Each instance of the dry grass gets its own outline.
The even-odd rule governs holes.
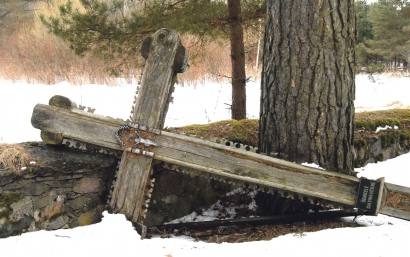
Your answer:
[[[125,60],[126,64],[119,60],[104,61],[93,55],[87,55],[82,57],[75,55],[65,42],[49,33],[40,21],[39,15],[47,16],[54,15],[58,12],[58,6],[66,0],[57,0],[49,2],[39,2],[33,20],[21,21],[17,30],[9,35],[1,35],[0,42],[0,78],[15,80],[26,80],[31,82],[53,84],[62,81],[67,81],[77,84],[93,83],[104,84],[114,84],[114,75],[110,72],[111,68],[120,66],[120,62],[122,62],[120,77],[130,79],[138,78],[141,73],[137,64],[137,60]],[[217,40],[201,40],[197,37],[190,35],[183,35],[182,40],[190,56],[189,61],[190,65],[189,69],[178,77],[180,83],[192,84],[204,79],[223,80],[230,79],[231,75],[230,44],[228,38]],[[255,67],[256,54],[258,38],[253,30],[249,30],[245,35],[247,66],[247,77],[258,77],[259,72]],[[78,0],[73,1],[75,8],[79,8]]]
[[[223,233],[218,235],[218,232],[210,236],[200,237],[197,239],[215,243],[222,243],[224,242],[237,243],[253,241],[270,240],[277,237],[288,234],[292,234],[296,237],[304,237],[306,232],[314,232],[326,229],[330,229],[348,227],[358,227],[359,225],[355,223],[350,222],[346,222],[342,220],[338,219],[321,221],[311,222],[302,222],[291,224],[270,225],[251,227],[244,227],[239,229],[234,233],[224,235]]]
[[[91,55],[79,56],[75,54],[64,41],[49,33],[40,21],[40,15],[49,16],[58,12],[58,6],[66,0],[58,0],[50,2],[39,2],[33,19],[20,21],[18,28],[9,35],[1,35],[0,42],[0,77],[5,79],[16,80],[25,80],[31,82],[38,83],[53,84],[62,81],[68,81],[74,84],[94,83],[103,84],[110,84],[114,82],[114,76],[109,72],[111,68],[119,65],[115,60],[108,62]],[[123,76],[131,78],[136,74],[134,64],[130,63],[127,68],[124,64]],[[74,6],[79,8],[78,0],[74,0]]]
[[[1,67],[0,72],[0,76],[6,79],[19,80],[26,80],[32,82],[51,84],[61,81],[69,81],[76,84],[89,83],[96,83],[107,84],[111,83],[113,79],[107,72],[108,66],[101,60],[91,56],[87,56],[81,57],[74,54],[62,40],[51,35],[44,31],[41,33],[32,29],[32,25],[26,24],[18,31],[8,37],[0,48],[0,63]]]
[[[24,148],[19,145],[9,144],[0,144],[0,168],[13,170],[19,173],[22,169],[22,167],[26,167],[29,163],[30,159]]]
[[[179,80],[184,83],[191,83],[199,80],[210,79],[218,81],[223,80],[230,79],[231,75],[230,43],[228,39],[223,39],[204,41],[199,40],[196,36],[188,35],[182,35],[182,41],[190,56],[189,62],[190,66],[188,70],[179,76]],[[258,38],[254,36],[254,30],[245,31],[246,65],[246,73],[247,77],[255,78],[260,76],[260,70],[255,66]]]
[[[333,218],[331,219],[327,219],[303,222],[299,222],[284,224],[260,225],[225,226],[207,229],[187,229],[175,230],[169,233],[159,234],[162,237],[168,237],[172,235],[177,236],[189,236],[197,240],[213,243],[236,243],[256,241],[269,240],[283,235],[292,234],[296,237],[302,237],[306,236],[306,233],[319,231],[327,229],[343,228],[348,227],[360,227],[359,223],[344,220],[339,218]]]

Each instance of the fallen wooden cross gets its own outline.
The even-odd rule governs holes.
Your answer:
[[[410,220],[410,189],[386,183],[381,179],[375,181],[312,168],[262,155],[183,135],[162,131],[164,121],[177,73],[183,71],[186,64],[186,53],[176,32],[162,28],[144,43],[142,52],[146,60],[140,91],[135,101],[130,122],[120,120],[85,112],[74,107],[70,100],[63,97],[55,97],[50,100],[50,105],[39,104],[35,106],[32,117],[33,126],[41,130],[45,143],[61,144],[66,140],[72,140],[123,152],[120,165],[109,203],[110,208],[115,212],[122,213],[134,223],[139,225],[144,235],[146,231],[144,219],[149,203],[153,184],[151,180],[152,164],[153,159],[163,162],[184,167],[193,171],[220,177],[229,180],[252,184],[264,188],[279,190],[290,197],[347,210],[354,210],[359,214],[377,215],[381,213],[404,219]]]

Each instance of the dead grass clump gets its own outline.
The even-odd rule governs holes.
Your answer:
[[[22,168],[27,166],[29,163],[29,156],[26,152],[24,148],[18,145],[8,144],[0,144],[0,168],[13,170],[17,172],[21,172]]]
[[[358,223],[348,222],[338,219],[333,219],[331,220],[322,220],[310,222],[303,222],[291,224],[268,225],[262,226],[250,227],[246,227],[238,229],[235,233],[224,234],[220,232],[216,232],[210,236],[200,237],[196,239],[201,240],[208,242],[215,243],[222,243],[226,242],[233,243],[240,243],[245,242],[266,240],[270,240],[277,237],[288,234],[292,234],[296,237],[303,237],[309,232],[315,232],[327,229],[343,228],[350,227],[359,227]]]

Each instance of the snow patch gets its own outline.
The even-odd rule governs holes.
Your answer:
[[[68,230],[46,231],[33,232],[0,240],[1,256],[14,257],[43,257],[50,256],[69,257],[86,255],[105,257],[119,256],[123,257],[134,256],[171,256],[176,257],[193,256],[198,257],[221,256],[256,256],[260,257],[276,255],[315,257],[326,257],[330,255],[336,257],[356,256],[367,257],[381,256],[388,257],[403,257],[407,251],[410,222],[381,215],[377,217],[360,217],[356,220],[367,227],[332,229],[309,233],[305,233],[301,236],[286,235],[267,241],[252,242],[233,244],[229,243],[215,244],[196,242],[187,237],[169,238],[154,238],[150,240],[141,240],[131,223],[122,215],[105,213],[101,223]],[[30,121],[32,110],[35,104],[40,103],[47,104],[50,97],[56,94],[65,95],[80,104],[97,108],[96,113],[126,119],[129,113],[136,85],[121,82],[116,86],[85,85],[73,86],[63,82],[53,86],[38,85],[0,80],[0,113],[2,120],[0,124],[0,142],[15,143],[25,141],[40,140],[39,131],[32,128]],[[166,122],[166,126],[179,126],[195,123],[205,123],[231,117],[224,103],[230,103],[230,87],[227,83],[219,84],[212,82],[206,82],[193,87],[177,87],[174,96],[174,102],[170,107]],[[355,105],[359,111],[366,111],[410,106],[410,78],[374,75],[374,83],[365,75],[358,75],[356,79],[357,89]],[[410,163],[410,153],[391,160],[368,165],[356,170],[362,176],[374,179],[385,177],[388,182],[410,187],[410,176],[407,168]],[[259,83],[248,83],[248,113],[250,118],[257,118],[259,114]],[[213,209],[203,211],[210,218],[218,215]],[[202,219],[193,213],[191,219]]]
[[[396,125],[395,125],[392,127],[388,125],[384,125],[386,126],[380,126],[376,128],[376,133],[381,132],[379,131],[393,130],[397,130],[400,128]]]
[[[322,167],[315,163],[310,163],[304,162],[306,163],[302,163],[301,165],[312,168],[321,169],[319,170],[324,170]]]

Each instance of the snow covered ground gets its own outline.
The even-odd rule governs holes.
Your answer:
[[[43,231],[24,234],[20,236],[0,240],[0,248],[1,256],[10,257],[43,257],[108,256],[129,257],[133,256],[192,257],[228,256],[241,257],[253,256],[258,257],[271,256],[338,257],[356,256],[371,257],[401,257],[408,256],[408,234],[410,230],[410,222],[394,220],[384,217],[372,218],[373,225],[357,228],[341,228],[310,233],[298,234],[290,234],[267,241],[250,242],[233,244],[229,243],[216,244],[212,243],[196,242],[189,238],[182,237],[165,239],[157,238],[146,240],[140,240],[139,236],[133,229],[131,224],[121,215],[106,215],[102,222],[98,224],[67,230],[62,230],[47,232]],[[371,224],[364,216],[361,221]]]
[[[39,132],[31,126],[30,121],[33,108],[37,103],[47,104],[49,99],[54,95],[62,95],[68,97],[78,104],[90,107],[96,108],[96,113],[118,118],[127,119],[130,113],[135,91],[136,85],[120,81],[114,86],[92,85],[77,85],[73,86],[65,82],[54,85],[33,85],[22,82],[0,81],[0,110],[8,110],[1,113],[2,121],[0,125],[0,143],[15,142],[31,140],[39,140]],[[230,118],[230,111],[227,106],[231,101],[231,88],[229,83],[206,82],[200,83],[195,86],[177,86],[173,94],[174,100],[169,109],[166,120],[166,126],[173,127],[191,124],[206,123]],[[258,83],[254,82],[249,84],[247,88],[248,100],[248,118],[258,118],[259,112],[259,99],[260,91]]]
[[[379,110],[398,108],[410,108],[410,77],[406,77],[395,75],[378,74],[371,76],[362,74],[357,76],[356,77],[356,97],[355,106],[357,112]]]
[[[0,143],[17,142],[32,140],[39,140],[39,132],[31,126],[30,121],[32,110],[35,104],[40,103],[47,104],[50,97],[57,94],[67,96],[78,104],[96,108],[96,113],[118,118],[127,119],[130,112],[136,86],[119,80],[116,86],[90,85],[77,85],[73,86],[65,82],[50,86],[38,84],[34,85],[23,82],[4,81],[0,79],[0,108],[1,112],[0,135]],[[227,106],[231,101],[231,88],[228,82],[223,83],[209,82],[199,83],[195,86],[177,86],[173,95],[174,100],[169,109],[165,125],[171,127],[212,122],[230,118],[230,111]],[[357,111],[410,107],[410,78],[378,75],[374,75],[374,82],[366,75],[357,75],[356,99],[355,103]],[[247,109],[249,118],[259,118],[260,89],[259,82],[249,82],[247,88]]]
[[[112,215],[105,213],[103,221],[98,224],[67,230],[33,232],[22,235],[0,240],[0,256],[10,257],[79,256],[197,256],[256,256],[260,257],[277,255],[315,257],[342,256],[385,257],[408,256],[408,234],[410,230],[410,223],[381,215],[377,217],[360,217],[358,221],[367,226],[358,228],[341,228],[301,234],[290,234],[266,241],[233,244],[229,243],[215,244],[194,241],[189,238],[180,238],[142,240],[123,215]],[[73,86],[66,83],[50,86],[0,80],[0,143],[11,143],[32,140],[39,140],[39,132],[31,127],[30,120],[32,109],[36,103],[47,103],[51,96],[57,94],[65,95],[80,104],[97,108],[97,113],[126,119],[130,110],[135,86],[120,81],[116,87],[111,86],[91,85]],[[166,126],[178,126],[195,123],[203,123],[230,118],[225,104],[230,102],[230,85],[208,82],[194,87],[177,87],[174,94],[174,102],[170,107],[166,122]],[[356,106],[359,111],[394,108],[410,106],[410,78],[377,75],[374,82],[366,75],[358,75],[357,79]],[[410,153],[379,164],[370,164],[364,168],[358,170],[361,175],[373,178],[386,177],[386,181],[410,187],[410,175],[407,168],[410,163]],[[257,118],[259,110],[259,86],[256,81],[248,85],[248,112],[250,118]]]

